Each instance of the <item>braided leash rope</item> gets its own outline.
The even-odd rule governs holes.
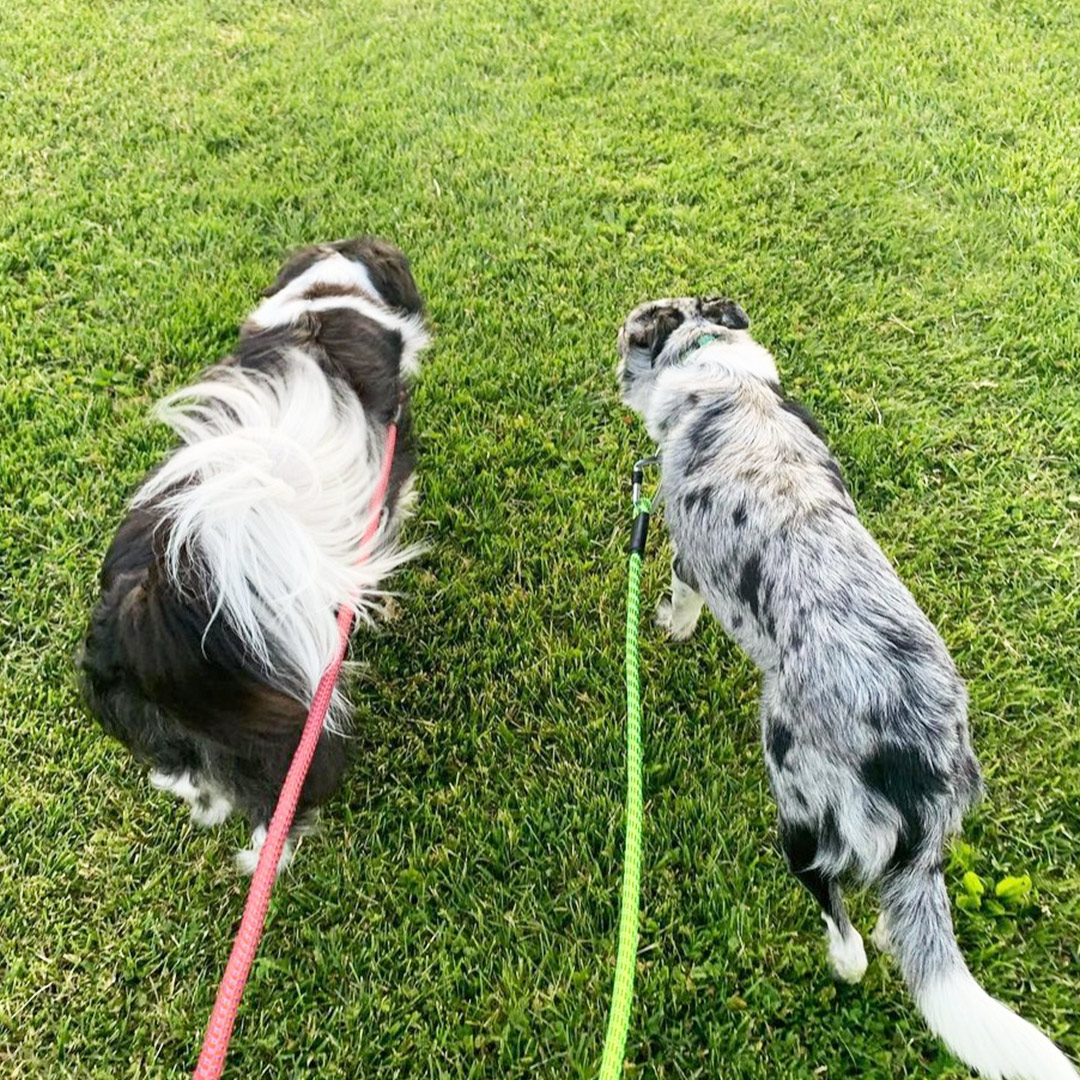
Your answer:
[[[651,501],[640,494],[644,466],[653,461],[643,461],[634,466],[634,519],[628,570],[625,641],[627,787],[624,865],[620,904],[617,954],[612,999],[598,1080],[619,1080],[622,1074],[632,1005],[639,931],[640,887],[642,856],[643,793],[642,782],[643,765],[639,641],[641,573],[651,507]]]
[[[241,923],[218,992],[192,1080],[217,1080],[221,1077],[240,1002],[260,941],[280,858],[292,824],[307,774],[319,741],[336,682],[343,663],[354,618],[354,608],[351,599],[339,608],[337,620],[339,639],[337,651],[321,677],[298,744],[281,790],[251,883]],[[397,424],[392,422],[387,431],[381,470],[370,502],[368,523],[360,544],[358,562],[367,557],[369,545],[376,535],[389,482],[397,436]]]

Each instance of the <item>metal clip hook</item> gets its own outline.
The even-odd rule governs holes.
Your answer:
[[[650,467],[659,466],[661,460],[659,455],[654,455],[637,460],[633,466],[632,481],[632,504],[636,508],[641,496],[641,490],[644,478],[644,470]]]

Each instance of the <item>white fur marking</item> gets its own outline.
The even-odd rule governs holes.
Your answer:
[[[224,822],[229,816],[234,808],[230,799],[222,794],[203,792],[199,800],[193,803],[191,809],[191,818],[195,824],[204,827],[214,827]]]
[[[862,938],[853,927],[849,927],[846,935],[842,933],[839,927],[827,916],[823,916],[827,929],[829,959],[833,970],[838,978],[848,983],[858,983],[864,976],[868,963]]]
[[[415,376],[419,369],[419,353],[429,344],[430,339],[420,316],[400,314],[388,307],[372,284],[367,269],[361,264],[336,252],[319,260],[272,296],[264,300],[248,318],[248,324],[264,330],[292,323],[305,313],[345,309],[352,310],[399,334],[402,340],[401,366],[406,375]],[[315,285],[354,287],[363,290],[371,299],[350,295],[320,297],[313,300],[304,299],[304,294]]]
[[[170,774],[155,770],[149,774],[150,783],[156,789],[168,792],[188,803],[195,803],[199,796],[199,790],[192,782],[190,773]]]
[[[237,851],[235,855],[235,863],[239,871],[246,875],[252,875],[257,867],[260,855],[267,839],[268,831],[265,826],[259,826],[253,829],[251,843],[248,848]],[[286,841],[279,859],[277,869],[279,873],[283,872],[290,864],[295,853],[296,846],[291,836]]]
[[[918,994],[918,1002],[929,1026],[959,1058],[989,1080],[1077,1080],[1077,1072],[1066,1058],[1048,1038],[1002,1003],[988,995],[965,968],[957,967],[934,980]]]
[[[359,289],[382,303],[382,298],[372,283],[369,273],[364,265],[339,253],[328,250],[325,255],[271,296],[263,300],[248,319],[265,329],[293,321],[294,315],[286,314],[284,310],[295,303],[314,286],[336,286]]]
[[[703,609],[704,599],[692,588],[680,579],[672,572],[671,597],[659,603],[656,614],[656,625],[663,630],[674,640],[687,640],[693,633]]]
[[[893,945],[891,940],[887,918],[885,912],[881,912],[871,934],[871,941],[875,948],[884,954],[893,955]]]

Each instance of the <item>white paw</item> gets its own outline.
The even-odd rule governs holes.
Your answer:
[[[884,954],[893,955],[893,947],[886,917],[884,913],[881,913],[877,921],[871,934],[871,941],[875,948]]]
[[[850,927],[846,935],[842,935],[839,930],[830,920],[827,921],[829,963],[838,979],[851,984],[858,983],[863,977],[867,969],[868,963],[862,938],[855,929]]]
[[[191,818],[195,824],[204,827],[214,827],[224,822],[233,810],[233,805],[229,799],[221,795],[204,796],[191,805]]]
[[[166,791],[189,803],[193,803],[198,799],[199,790],[192,782],[190,773],[171,774],[155,770],[149,774],[149,779],[152,786],[159,790]]]
[[[687,640],[694,633],[701,610],[688,612],[676,610],[674,605],[670,599],[661,602],[658,606],[655,618],[656,625],[666,633],[672,640]]]
[[[259,826],[253,830],[251,844],[248,848],[237,851],[234,857],[236,868],[245,875],[253,874],[258,864],[260,855],[267,837],[267,830],[265,826]],[[284,871],[291,863],[295,850],[294,841],[290,838],[286,841],[278,861],[278,873]]]

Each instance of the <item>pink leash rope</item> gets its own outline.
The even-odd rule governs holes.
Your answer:
[[[305,779],[315,752],[344,658],[354,618],[352,604],[344,604],[338,614],[339,643],[337,651],[322,676],[310,708],[300,740],[284,782],[251,883],[242,919],[209,1021],[193,1080],[217,1080],[221,1077],[240,1002],[261,937],[280,858],[292,825]],[[382,508],[389,482],[397,436],[397,423],[391,423],[387,431],[383,463],[369,510],[369,521],[360,545],[359,561],[365,557],[367,546],[378,531]]]

